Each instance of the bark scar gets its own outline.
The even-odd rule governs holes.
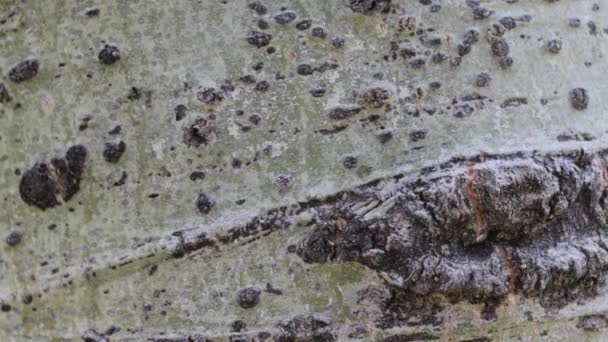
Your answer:
[[[599,169],[599,177],[601,188],[602,196],[605,191],[608,184],[608,171],[606,167],[605,162],[596,150],[593,154],[593,159],[596,163]],[[605,203],[600,203],[605,217],[608,217],[608,207]]]
[[[497,242],[490,242],[498,254],[500,258],[501,262],[506,269],[508,274],[508,294],[516,294],[516,282],[518,275],[518,271],[509,252],[504,245]]]
[[[477,195],[474,188],[474,183],[478,176],[478,172],[473,167],[471,161],[467,159],[465,162],[465,164],[467,171],[467,178],[465,182],[465,188],[466,196],[472,208],[474,213],[475,219],[474,229],[476,237],[476,241],[480,242],[486,239],[487,233],[485,218],[484,218],[481,204]]]
[[[49,178],[53,184],[53,192],[56,202],[59,204],[63,203],[63,191],[62,193],[63,185],[60,175],[60,170],[53,165],[53,161],[54,155],[49,155],[46,160],[47,170],[47,174]]]

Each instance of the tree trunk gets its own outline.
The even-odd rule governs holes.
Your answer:
[[[0,176],[0,216],[5,242],[0,249],[0,341],[46,340],[263,341],[411,341],[420,340],[469,341],[605,339],[608,324],[605,276],[608,270],[607,221],[607,102],[608,4],[598,1],[311,0],[35,1],[0,0]]]

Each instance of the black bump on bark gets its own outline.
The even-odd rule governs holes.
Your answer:
[[[246,38],[246,41],[250,44],[258,48],[260,48],[269,45],[272,39],[272,35],[270,34],[258,31],[253,31],[253,30],[248,33],[248,34]]]
[[[237,302],[240,307],[247,309],[255,307],[259,303],[260,297],[260,290],[254,287],[248,287],[241,289],[237,292],[236,297]]]
[[[15,246],[21,242],[23,233],[19,230],[13,230],[6,236],[5,241],[9,246]]]
[[[70,199],[78,190],[87,154],[86,148],[81,145],[76,145],[69,148],[63,156],[57,153],[46,158],[42,161],[36,162],[32,168],[28,170],[22,175],[19,186],[20,196],[25,203],[36,206],[42,209],[50,208]]]
[[[276,23],[282,25],[286,25],[292,22],[296,19],[297,15],[292,11],[284,11],[279,13],[274,16],[274,19]]]
[[[583,88],[576,88],[572,90],[571,89],[569,96],[571,104],[576,110],[583,110],[587,109],[589,102],[589,96],[587,90]]]
[[[99,58],[100,62],[106,65],[111,65],[115,63],[120,60],[121,56],[119,49],[115,46],[109,45],[106,44],[100,51],[98,55],[98,60]]]
[[[366,15],[373,15],[377,13],[388,13],[391,8],[391,0],[343,0],[346,6],[354,12]]]
[[[116,163],[121,158],[124,153],[126,149],[126,145],[124,141],[120,140],[118,141],[108,141],[104,143],[103,157],[107,162]]]
[[[39,63],[37,59],[31,58],[32,59],[27,59],[19,63],[11,68],[9,72],[9,77],[12,81],[17,83],[28,80],[32,78],[37,75],[39,68]]]
[[[196,201],[196,205],[199,211],[204,214],[208,214],[212,209],[214,206],[214,202],[210,200],[206,194],[202,193],[200,193]]]

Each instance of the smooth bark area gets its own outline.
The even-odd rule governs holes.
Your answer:
[[[607,207],[608,62],[608,4],[602,1],[324,0],[27,1],[5,0],[0,2],[0,229],[0,341],[32,340],[281,341],[401,341],[604,340],[608,324],[605,276],[608,270]]]

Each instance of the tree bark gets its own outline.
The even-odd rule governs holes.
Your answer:
[[[5,1],[0,1],[0,220],[5,241],[0,251],[0,341],[47,340],[261,341],[413,341],[418,340],[473,341],[604,339],[608,325],[605,277],[608,267],[606,187],[608,88],[605,75],[608,46],[608,5],[600,1],[454,1],[450,0],[220,1]]]

